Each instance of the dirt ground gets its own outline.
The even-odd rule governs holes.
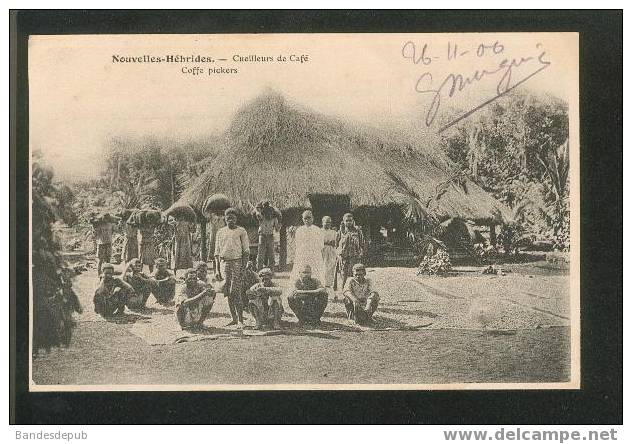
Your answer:
[[[179,329],[171,309],[150,303],[143,313],[129,313],[123,321],[109,322],[92,313],[92,297],[96,282],[96,271],[90,270],[76,277],[75,284],[84,308],[84,314],[77,316],[77,326],[71,347],[38,354],[33,361],[34,383],[47,385],[68,384],[88,385],[99,384],[234,384],[335,383],[350,384],[395,383],[409,384],[491,382],[555,382],[568,380],[570,376],[570,352],[568,272],[541,262],[511,266],[505,276],[482,275],[478,269],[460,269],[457,275],[445,278],[418,276],[413,268],[378,268],[367,271],[381,295],[382,302],[372,328],[359,328],[346,319],[342,302],[330,300],[321,328],[310,330],[297,328],[295,317],[285,305],[285,333],[268,336],[249,335],[252,319],[247,319],[245,331],[226,327],[229,317],[225,299],[219,294],[204,334],[189,335]],[[287,286],[287,272],[275,276],[280,285]]]

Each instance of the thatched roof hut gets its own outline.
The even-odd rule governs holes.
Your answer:
[[[407,198],[394,187],[390,173],[394,172],[421,197],[435,195],[437,185],[446,179],[455,171],[446,156],[437,149],[409,136],[391,131],[382,131],[348,123],[319,114],[289,103],[278,93],[267,93],[247,104],[237,113],[226,132],[224,142],[217,156],[202,175],[186,190],[178,203],[185,203],[199,209],[210,194],[221,192],[234,199],[234,204],[247,210],[263,199],[268,200],[284,212],[312,207],[313,196],[329,197],[348,196],[350,207],[382,207],[406,202]],[[506,210],[503,205],[471,181],[466,180],[459,186],[453,184],[437,203],[436,210],[440,217],[458,217],[488,224],[501,223]]]

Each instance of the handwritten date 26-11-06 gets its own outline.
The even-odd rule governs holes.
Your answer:
[[[445,52],[436,52],[444,57],[432,53],[428,44],[418,45],[411,41],[407,41],[402,48],[402,56],[413,64],[430,68],[434,64],[438,63],[442,60],[449,62],[469,56],[471,61],[486,60],[490,57],[497,56],[503,57],[498,63],[488,63],[488,67],[475,69],[466,73],[449,73],[439,81],[435,82],[432,73],[428,71],[423,72],[417,79],[414,87],[416,92],[422,94],[431,94],[431,101],[425,116],[425,123],[427,127],[433,124],[442,104],[442,99],[456,97],[459,93],[485,79],[498,79],[496,86],[496,95],[475,106],[468,111],[458,116],[437,130],[441,132],[457,123],[509,92],[550,66],[551,62],[546,59],[546,52],[540,43],[536,44],[537,55],[510,57],[504,56],[505,47],[499,40],[489,44],[481,43],[473,49],[463,48],[452,42],[447,43]]]

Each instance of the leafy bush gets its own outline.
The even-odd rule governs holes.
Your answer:
[[[418,268],[417,274],[420,275],[424,274],[433,275],[442,275],[451,271],[452,267],[449,255],[445,249],[438,249],[433,255],[424,257]]]
[[[511,222],[512,223],[507,223],[502,226],[501,231],[498,237],[498,242],[502,245],[505,255],[515,255],[520,242],[523,240],[525,233],[525,227],[519,223]]]
[[[52,184],[53,172],[35,161],[33,165],[32,212],[32,277],[33,299],[33,351],[64,345],[69,345],[74,324],[72,317],[72,312],[82,312],[77,296],[71,286],[72,271],[66,268],[63,261],[58,254],[59,247],[53,236],[52,225],[61,213],[60,208],[66,203],[59,201],[58,189]]]
[[[487,263],[492,262],[498,259],[500,254],[497,248],[490,244],[486,244],[478,243],[473,246],[473,252],[480,261],[482,263]]]

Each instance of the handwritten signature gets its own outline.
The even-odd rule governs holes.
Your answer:
[[[434,122],[442,104],[442,99],[454,97],[467,88],[487,78],[500,77],[496,87],[496,95],[457,117],[441,127],[438,132],[442,132],[521,85],[550,66],[551,62],[546,59],[546,51],[542,49],[542,45],[538,43],[535,47],[541,52],[536,56],[513,58],[504,58],[499,64],[492,68],[475,70],[472,74],[466,75],[459,73],[450,73],[442,80],[438,87],[433,88],[434,80],[431,72],[424,72],[417,80],[415,87],[416,92],[423,94],[432,94],[432,100],[426,113],[425,120],[426,126],[431,126]],[[429,58],[425,59],[427,48],[423,47],[422,55],[417,58],[415,54],[411,54],[414,61],[418,60],[422,62],[426,60],[433,60]],[[532,68],[520,76],[513,72],[519,67]],[[405,46],[409,51],[409,47]]]

